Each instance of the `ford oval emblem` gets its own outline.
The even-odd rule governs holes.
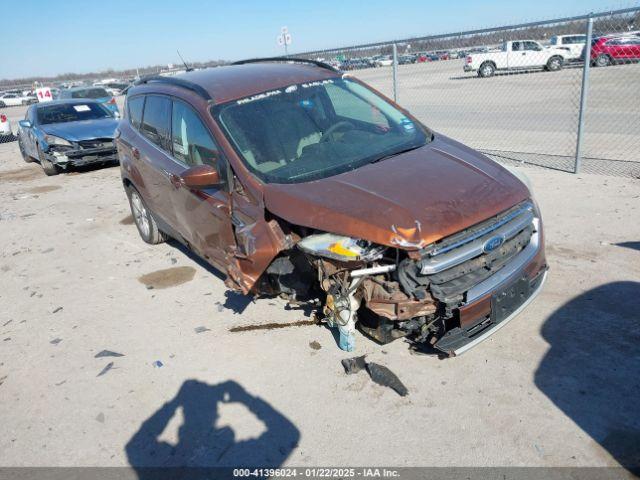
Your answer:
[[[496,236],[489,239],[484,243],[483,248],[484,253],[488,253],[495,250],[500,247],[503,243],[504,241],[503,237],[499,236]]]

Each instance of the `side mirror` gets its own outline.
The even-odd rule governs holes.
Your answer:
[[[20,120],[19,123],[20,126],[24,128],[31,128],[32,126],[31,122],[27,120]]]
[[[186,187],[196,189],[201,189],[218,185],[221,183],[220,177],[217,170],[212,166],[204,164],[205,165],[198,165],[190,168],[183,172],[181,176],[183,182]]]

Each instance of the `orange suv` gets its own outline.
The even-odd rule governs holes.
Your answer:
[[[435,349],[450,355],[460,354],[499,329],[525,307],[541,289],[546,273],[541,216],[525,179],[466,146],[428,129],[407,111],[363,83],[322,62],[284,58],[245,61],[177,76],[146,78],[130,89],[116,139],[123,182],[140,235],[147,243],[158,243],[169,237],[180,241],[226,275],[225,285],[246,294],[284,296],[294,301],[321,304],[324,320],[340,331],[340,348],[352,351],[356,327],[382,344],[405,336],[416,348]]]

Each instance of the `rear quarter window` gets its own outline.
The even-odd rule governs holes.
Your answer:
[[[129,121],[134,128],[139,130],[141,126],[143,113],[144,104],[145,96],[137,96],[127,100],[128,112]]]
[[[149,95],[145,101],[143,118],[140,130],[142,134],[155,144],[166,151],[170,151],[169,136],[171,109],[171,101],[168,97]]]

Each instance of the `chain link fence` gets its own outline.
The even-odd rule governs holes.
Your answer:
[[[502,163],[534,165],[565,171],[640,177],[640,6],[575,17],[463,32],[303,53],[295,56],[328,62],[366,82],[405,107],[431,128],[477,149]]]

